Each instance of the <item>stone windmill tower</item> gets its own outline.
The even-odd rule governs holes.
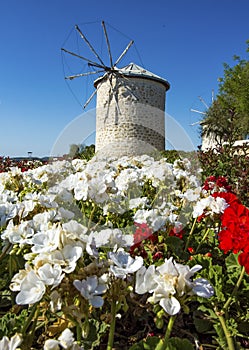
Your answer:
[[[84,107],[87,105],[95,94],[97,98],[96,113],[96,154],[100,157],[120,157],[125,155],[130,156],[153,153],[156,149],[160,151],[165,149],[165,107],[166,91],[170,88],[170,84],[164,79],[133,63],[119,69],[117,65],[129,49],[133,42],[131,41],[116,61],[113,63],[108,36],[104,22],[102,22],[110,60],[109,66],[105,65],[101,58],[82,32],[77,25],[76,29],[97,58],[97,62],[94,62],[67,50],[61,49],[68,53],[88,61],[88,65],[96,68],[98,73],[103,73],[99,78],[94,81],[95,90],[86,103]],[[82,73],[77,75],[67,77],[67,79],[73,79],[80,76],[88,75],[90,73]]]

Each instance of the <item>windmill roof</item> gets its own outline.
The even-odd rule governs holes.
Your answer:
[[[120,72],[126,75],[137,76],[151,79],[160,81],[161,82],[165,85],[167,90],[169,89],[170,85],[168,81],[153,73],[138,65],[134,63],[131,63],[126,66],[118,70]]]
[[[149,71],[142,67],[141,67],[134,63],[131,63],[126,66],[116,70],[120,73],[127,76],[139,77],[149,79],[155,80],[161,82],[166,88],[167,91],[170,87],[170,85],[168,81],[153,73]],[[95,80],[94,85],[96,86],[100,80],[101,81],[103,79],[105,75]]]

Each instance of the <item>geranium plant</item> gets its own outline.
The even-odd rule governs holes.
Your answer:
[[[124,157],[118,160],[99,161],[95,159],[88,161],[78,159],[56,162],[23,172],[17,168],[0,174],[1,272],[1,307],[3,311],[0,327],[0,348],[43,349],[138,349],[191,349],[200,348],[234,349],[245,344],[248,319],[248,262],[249,249],[248,240],[248,210],[231,191],[226,179],[212,177],[201,185],[201,169],[192,168],[189,159],[178,159],[172,165],[164,158],[157,160],[146,155],[132,158]]]

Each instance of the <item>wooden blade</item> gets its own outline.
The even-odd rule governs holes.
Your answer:
[[[65,77],[65,79],[72,80],[76,78],[86,76],[95,74],[102,73],[105,71],[103,70],[99,70],[97,71],[82,73],[70,76]]]
[[[114,64],[114,67],[120,62],[123,57],[127,52],[134,42],[135,41],[131,40],[125,49],[121,54]]]
[[[96,51],[85,36],[81,31],[79,27],[76,25],[75,27],[76,29],[79,33],[81,37],[87,44],[91,50],[98,59],[103,66],[105,66],[104,62],[102,60]]]
[[[61,48],[61,50],[69,54],[84,60],[86,61],[93,66],[100,68],[102,68],[104,70],[105,67],[97,63],[86,58],[82,56],[77,54],[65,49],[66,48]]]
[[[102,21],[102,24],[103,28],[106,41],[109,55],[111,67],[113,67],[113,62],[111,52],[109,39],[107,34],[106,27],[104,21]]]
[[[139,99],[134,93],[126,82],[127,81],[128,83],[129,79],[124,74],[120,73],[121,72],[117,70],[115,73],[117,77],[120,77],[124,79],[123,82],[124,85],[127,90],[135,99],[136,100],[138,101]]]
[[[119,115],[120,114],[121,114],[118,103],[117,97],[113,88],[111,80],[109,74],[107,74],[107,75],[111,88],[115,101],[116,107]]]
[[[97,88],[91,95],[86,102],[83,107],[84,110],[91,101],[97,92]]]

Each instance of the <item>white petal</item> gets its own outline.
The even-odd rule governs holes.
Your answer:
[[[10,340],[9,344],[9,348],[10,350],[14,350],[22,343],[22,339],[21,335],[17,334],[15,334]]]
[[[177,314],[180,310],[180,304],[178,300],[174,297],[172,296],[168,298],[165,298],[161,299],[159,304],[160,304],[167,314],[172,315],[173,315]]]
[[[58,339],[60,341],[60,345],[65,349],[67,349],[72,346],[72,345],[74,341],[73,333],[72,333],[70,329],[66,328],[62,333]]]
[[[59,343],[57,340],[49,339],[45,341],[43,350],[60,350]]]
[[[94,296],[89,300],[92,306],[97,307],[102,307],[104,302],[103,298],[100,296]]]
[[[140,255],[139,257],[136,257],[135,260],[128,268],[129,273],[133,273],[135,272],[143,266],[143,259]]]
[[[46,288],[44,284],[38,277],[33,270],[31,270],[21,284],[20,291],[17,296],[16,299],[16,303],[21,305],[28,304],[33,304],[40,300],[44,294],[46,290]]]
[[[82,288],[83,288],[83,284],[82,281],[78,280],[74,280],[73,283],[74,287],[79,291],[81,292]]]
[[[193,281],[194,286],[193,289],[192,289],[195,294],[201,297],[208,298],[214,295],[214,290],[212,286],[208,280],[201,278],[199,278]]]
[[[0,344],[0,350],[4,350],[9,349],[9,338],[6,336],[5,336],[1,339]]]

